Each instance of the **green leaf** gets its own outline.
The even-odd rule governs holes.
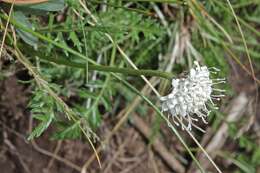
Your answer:
[[[59,11],[65,8],[65,4],[64,0],[49,0],[48,2],[36,4],[28,5],[26,5],[26,7],[34,10],[52,11]]]
[[[236,159],[231,159],[232,162],[244,172],[247,173],[251,173],[255,172],[255,168],[253,167],[252,166],[249,161],[246,157],[247,156],[241,155]]]
[[[93,108],[92,112],[90,113],[88,117],[90,125],[91,125],[93,129],[96,129],[101,123],[101,115],[98,109],[98,107],[94,107],[96,108]]]
[[[80,7],[80,5],[77,0],[66,0],[66,4],[70,7],[72,7],[76,9]]]
[[[39,119],[40,120],[42,121],[33,131],[28,138],[28,140],[30,140],[36,137],[39,137],[49,126],[53,120],[54,119],[54,115],[52,112],[51,114],[43,116],[42,114]]]
[[[81,42],[80,42],[78,37],[75,32],[70,32],[69,37],[69,39],[73,42],[74,46],[76,46],[80,53],[81,51],[82,53],[82,49],[81,44],[82,46]]]
[[[112,109],[111,102],[108,97],[103,96],[102,98],[101,96],[101,102],[102,102],[104,106],[106,111],[111,111]]]
[[[89,98],[96,99],[98,95],[97,93],[91,92],[84,88],[82,89],[78,89],[77,93],[79,96],[80,97],[85,99]]]
[[[253,154],[252,161],[254,163],[257,165],[260,165],[260,148],[257,148],[254,152]]]
[[[77,122],[73,124],[68,126],[62,127],[62,130],[59,131],[55,133],[52,137],[54,139],[76,139],[80,137],[81,135],[80,121],[77,121]]]
[[[62,32],[60,32],[57,34],[57,38],[54,40],[61,43],[59,44],[61,44],[66,47],[69,47],[66,42],[65,40]],[[69,57],[69,55],[68,51],[64,50],[63,51],[67,57],[68,55]]]
[[[23,30],[16,29],[16,30],[18,34],[22,39],[24,42],[34,47],[35,48],[37,48],[38,40],[38,38],[27,32],[21,31]],[[32,25],[27,18],[21,11],[18,11],[14,13],[14,19],[18,21],[23,25],[28,28],[33,29],[33,26]]]

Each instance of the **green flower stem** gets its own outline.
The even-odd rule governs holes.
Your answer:
[[[171,80],[173,78],[173,74],[165,72],[163,72],[155,70],[138,70],[126,68],[121,68],[108,66],[98,65],[95,61],[76,51],[55,41],[54,41],[47,37],[30,29],[18,22],[11,18],[10,19],[10,23],[17,27],[25,32],[27,32],[40,39],[48,42],[51,43],[56,46],[84,59],[94,65],[88,65],[88,70],[94,70],[108,72],[120,73],[128,75],[133,75],[142,76],[140,75],[149,76],[156,76],[164,78]],[[58,59],[43,57],[39,57],[49,61],[51,61],[55,63],[74,67],[81,68],[86,68],[86,65],[84,64],[73,62],[63,59]],[[7,16],[0,14],[0,17],[6,20],[7,20]]]
[[[21,24],[12,19],[10,19],[10,23],[17,27],[18,28],[35,36],[42,40],[49,42],[56,46],[69,52],[74,55],[78,56],[86,60],[95,65],[91,65],[93,70],[95,68],[96,70],[100,69],[102,71],[110,71],[114,70],[114,72],[120,72],[122,73],[126,71],[133,74],[138,75],[144,75],[148,73],[148,71],[150,75],[151,72],[156,76],[163,77],[168,79],[172,79],[172,74],[163,72],[161,72],[150,70],[142,70],[124,69],[119,70],[119,68],[113,67],[102,66],[97,64],[96,62],[82,54],[68,47],[58,43],[28,28],[27,28]],[[121,78],[117,75],[113,73],[111,74],[125,85],[132,91],[138,95],[151,106],[152,106],[155,111],[168,123],[171,123],[167,121],[169,121],[153,103],[146,97],[130,84],[128,82]],[[86,68],[84,64],[73,62],[63,59],[59,59],[53,58],[41,57],[44,59],[55,63],[69,66],[79,68]],[[176,129],[171,125],[170,127],[187,150],[201,171],[204,172],[204,171],[200,164],[187,145]],[[7,16],[0,14],[0,17],[6,20]],[[90,69],[90,64],[89,67]]]
[[[149,76],[156,76],[171,80],[173,78],[173,74],[170,73],[153,70],[138,70],[127,68],[121,68],[108,66],[98,65],[88,65],[88,70],[93,70],[106,72],[123,73],[121,74],[131,75],[142,76],[140,75]],[[57,64],[79,68],[85,69],[86,67],[86,65],[85,64],[69,61],[63,58],[58,58],[60,59],[45,57],[41,56],[40,58],[48,61],[53,62]]]
[[[197,166],[201,171],[202,173],[206,173],[205,172],[203,168],[199,162],[194,155],[189,147],[181,136],[179,132],[177,130],[171,123],[167,117],[163,115],[159,108],[154,104],[145,96],[138,90],[129,83],[118,76],[115,76],[115,78],[121,82],[134,93],[140,96],[148,105],[152,107],[157,114],[167,123],[169,127],[174,133],[186,149],[194,161]]]

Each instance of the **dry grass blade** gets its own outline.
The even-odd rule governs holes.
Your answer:
[[[213,160],[209,155],[208,153],[195,137],[191,132],[192,131],[189,131],[185,126],[185,130],[193,140],[196,144],[202,151],[206,156],[208,160],[212,163],[212,165],[216,168],[217,172],[222,173],[222,172]],[[181,125],[181,122],[180,118],[176,116],[176,118],[179,122]]]
[[[141,98],[137,96],[129,106],[121,111],[118,115],[119,118],[120,116],[120,119],[117,124],[116,124],[108,135],[106,135],[106,137],[102,143],[102,144],[106,145],[114,134],[118,131],[120,127],[124,124],[130,115],[134,110],[140,103],[141,102]],[[82,168],[81,172],[84,173],[85,173],[88,168],[93,161],[94,161],[95,155],[92,155],[85,163]],[[151,92],[148,85],[146,85],[142,90],[141,92],[144,94],[147,94]],[[150,83],[154,85],[155,84],[157,83],[155,79],[156,78],[152,78],[151,80],[150,78]],[[97,153],[100,153],[102,149],[102,146],[99,146],[97,149]]]
[[[12,13],[15,0],[11,0],[10,2],[12,2],[11,8],[10,8],[8,17],[4,32],[1,44],[0,51],[0,60],[1,60],[3,49],[5,41],[5,40],[7,33],[8,28],[11,16]]]
[[[248,99],[245,93],[240,93],[236,98],[232,100],[230,105],[230,109],[227,116],[226,121],[222,123],[222,124],[215,133],[214,135],[207,145],[206,144],[205,150],[210,154],[212,159],[213,159],[216,157],[217,153],[217,151],[221,149],[226,141],[228,132],[228,125],[227,123],[231,122],[235,122],[239,120],[245,111],[248,103]],[[206,160],[206,158],[201,154],[203,153],[199,153],[199,160],[203,165],[203,166],[205,169],[210,167],[208,166],[210,166]],[[189,171],[190,173],[195,172],[194,167],[191,167]]]
[[[192,3],[198,7],[203,15],[209,18],[209,20],[221,30],[221,32],[223,32],[226,37],[229,41],[231,43],[233,43],[233,41],[231,37],[225,29],[211,16],[204,8],[204,7],[195,0],[192,0]]]
[[[254,68],[253,67],[251,58],[249,52],[248,47],[246,42],[245,37],[240,24],[233,8],[229,0],[227,0],[229,6],[231,10],[236,22],[240,33],[243,41],[244,46],[246,51],[247,57],[249,62],[253,77],[255,78],[253,79],[257,78],[255,76]]]
[[[65,112],[64,112],[69,120],[74,120],[72,121],[76,122],[75,115],[73,112],[73,111],[61,98],[50,88],[48,84],[41,76],[33,67],[28,60],[24,57],[23,56],[18,48],[16,48],[14,53],[19,61],[24,65],[33,76],[40,87],[42,87],[47,90],[47,91],[57,102],[57,103],[61,104]],[[92,142],[89,137],[89,136],[85,131],[85,130],[81,125],[80,128],[90,144],[94,152],[98,162],[98,163],[101,168],[101,164],[100,159],[96,150]],[[94,132],[90,131],[89,131],[92,135],[96,136]]]
[[[162,142],[158,139],[155,139],[152,143],[154,149],[162,158],[168,165],[172,169],[176,171],[176,172],[183,173],[185,172],[185,169],[183,165],[177,160],[175,158],[166,148]],[[151,132],[151,131],[144,121],[136,114],[135,113],[132,117],[133,120],[132,125],[138,129],[141,133],[143,135],[148,139]]]
[[[227,1],[230,8],[234,17],[238,28],[243,41],[244,46],[246,51],[247,57],[248,60],[250,65],[251,71],[255,84],[256,95],[255,99],[256,97],[256,102],[258,102],[258,95],[259,97],[258,88],[257,81],[255,80],[256,78],[254,69],[251,58],[250,56],[248,47],[246,41],[245,37],[240,24],[235,12],[233,8],[231,2],[230,4],[230,0],[225,0]],[[257,105],[256,103],[255,109],[256,115],[258,111]]]
[[[34,149],[39,152],[43,154],[48,156],[57,160],[74,169],[78,171],[79,173],[81,169],[81,167],[61,157],[56,154],[53,154],[53,153],[41,148],[41,146],[40,148],[34,140],[32,140],[31,143]],[[33,119],[34,118],[30,117],[29,125],[28,129],[30,133],[32,130]]]
[[[236,61],[239,65],[248,75],[252,76],[252,79],[258,83],[258,85],[260,85],[260,81],[259,79],[255,77],[255,75],[250,72],[245,66],[245,65],[241,63],[241,62],[235,54],[225,45],[223,45],[224,48],[230,56],[230,57]]]

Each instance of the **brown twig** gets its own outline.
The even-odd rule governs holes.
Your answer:
[[[120,145],[118,149],[113,155],[113,156],[109,161],[109,162],[103,172],[104,173],[110,172],[109,171],[111,167],[114,163],[117,158],[123,151],[123,150],[125,147],[132,139],[133,134],[134,130],[132,129],[131,128],[130,136]]]
[[[0,121],[0,125],[4,126],[3,127],[3,129],[9,130],[8,131],[16,136],[21,139],[26,143],[28,144],[28,141],[27,141],[25,136],[17,131],[9,127],[3,122],[2,121],[1,119]]]
[[[8,138],[7,135],[7,133],[4,133],[4,142],[9,148],[11,153],[12,153],[16,156],[17,156],[18,159],[23,168],[24,168],[25,172],[30,173],[31,173],[31,172],[27,164],[25,163],[20,154],[16,148]]]
[[[45,172],[49,172],[49,170],[53,164],[55,160],[56,159],[52,157],[49,161],[47,168],[46,167]],[[59,151],[61,147],[62,141],[58,141],[53,154],[56,155],[57,155],[57,154]]]
[[[33,140],[31,140],[31,143],[34,149],[42,154],[53,158],[57,160],[74,169],[78,171],[79,172],[81,171],[81,167],[71,162],[70,161],[59,156],[54,154],[53,153],[41,148],[42,147],[39,147],[37,143]],[[29,131],[31,134],[32,128],[33,118],[31,117],[30,118],[29,127]]]
[[[240,93],[231,103],[231,107],[227,116],[226,121],[223,122],[215,134],[212,138],[210,142],[204,147],[207,152],[211,157],[213,159],[215,158],[218,150],[222,148],[228,136],[228,122],[235,122],[239,120],[245,111],[248,103],[248,99],[245,93]],[[209,162],[207,162],[205,157],[200,153],[198,155],[199,160],[203,167],[204,169],[209,168]],[[195,171],[194,172],[195,167],[193,166],[192,165],[188,172],[190,173],[194,173]]]
[[[181,163],[168,151],[163,143],[157,138],[153,141],[152,145],[154,149],[162,158],[167,164],[170,168],[177,172],[181,172],[181,173],[185,172],[185,169]],[[133,120],[131,124],[146,138],[149,139],[149,137],[151,133],[151,131],[144,121],[136,114],[135,113],[132,117]]]
[[[104,141],[102,142],[105,146],[111,138],[115,133],[128,118],[128,117],[139,104],[142,100],[138,95],[131,104],[129,104],[127,108],[122,110],[119,114],[120,119],[119,121],[114,127],[108,135],[106,135],[106,137]],[[95,157],[92,153],[92,156],[87,160],[82,168],[82,173],[85,173],[87,169],[94,160],[95,158]],[[145,94],[149,94],[151,92],[151,88],[147,85],[142,89],[141,93],[145,95]],[[151,82],[154,86],[157,83],[154,77],[153,76],[150,80],[150,84]],[[100,153],[102,149],[102,146],[101,146],[97,148],[97,153]]]
[[[149,159],[151,162],[152,167],[155,173],[159,173],[159,169],[156,162],[154,157],[154,153],[151,149],[150,147],[149,149],[149,153],[148,151],[149,155]]]
[[[142,163],[143,159],[144,161],[146,157],[145,155],[142,156],[137,158],[139,159],[136,161],[134,162],[136,163],[134,163],[128,167],[122,170],[120,173],[127,173],[132,171],[130,170],[132,170],[138,166],[138,165]]]

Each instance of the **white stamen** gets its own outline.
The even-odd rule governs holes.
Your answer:
[[[215,71],[208,71],[213,74],[217,74],[217,72]]]
[[[219,81],[211,84],[215,85],[218,84],[226,83],[226,81],[220,81],[222,80]]]
[[[225,92],[225,90],[213,88],[213,91],[224,92]]]
[[[220,72],[220,69],[219,69],[215,67],[211,67],[207,69],[212,70],[210,69],[217,71],[215,72]]]
[[[226,79],[224,78],[215,78],[217,79],[212,79],[212,81],[226,81]]]
[[[223,94],[219,95],[211,95],[212,98],[225,97],[225,95]]]

